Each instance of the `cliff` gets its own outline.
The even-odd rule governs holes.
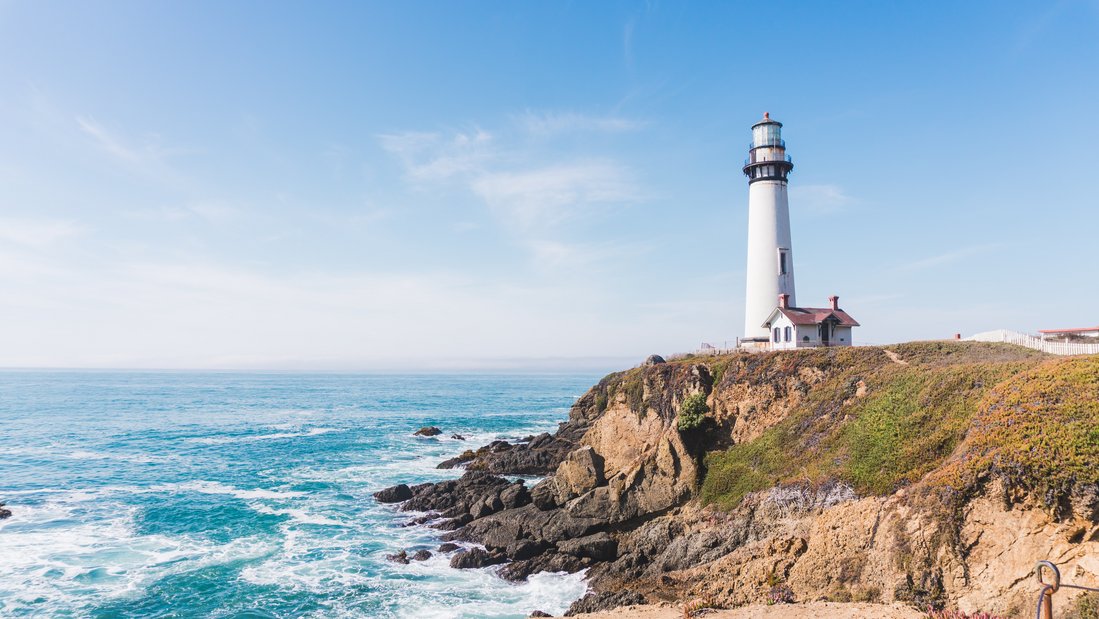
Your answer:
[[[500,575],[518,580],[541,570],[574,571],[587,568],[595,594],[576,603],[573,613],[642,602],[706,599],[718,606],[733,607],[770,600],[891,602],[1009,613],[1031,606],[1036,592],[1031,575],[1035,560],[1057,561],[1066,579],[1094,585],[1099,565],[1099,357],[1050,358],[1030,350],[1005,345],[947,342],[690,358],[651,364],[607,376],[576,402],[560,431],[516,445],[498,442],[443,465],[468,469],[460,480],[382,493],[379,500],[403,501],[402,509],[431,512],[423,521],[449,532],[448,539],[482,544],[485,550],[457,552],[451,564],[467,568],[505,562]],[[546,475],[535,487],[502,479],[498,474]],[[686,401],[704,399],[703,416],[684,414]],[[1070,603],[1067,592],[1056,599],[1061,606]]]

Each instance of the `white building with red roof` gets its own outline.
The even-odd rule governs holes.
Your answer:
[[[779,303],[761,326],[768,331],[770,339],[769,347],[773,350],[792,349],[806,347],[849,346],[853,344],[852,328],[861,325],[838,306],[838,296],[829,296],[830,308],[802,308],[789,306],[789,294],[780,294]]]
[[[1099,326],[1087,327],[1074,328],[1038,330],[1043,340],[1070,340],[1087,337],[1090,338],[1099,338]]]

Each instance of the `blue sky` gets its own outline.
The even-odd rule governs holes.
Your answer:
[[[669,353],[734,339],[742,326],[747,188],[741,169],[751,124],[767,111],[780,120],[795,164],[790,189],[799,302],[822,306],[831,293],[864,325],[855,338],[876,344],[1004,328],[1023,330],[1099,324],[1096,168],[1099,129],[1099,2],[855,2],[851,3],[495,2],[276,3],[272,2],[0,2],[0,366],[347,369],[613,368],[653,352]]]

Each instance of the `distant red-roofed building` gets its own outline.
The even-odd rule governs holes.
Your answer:
[[[1085,338],[1099,338],[1099,326],[1091,327],[1039,330],[1042,340],[1053,340],[1068,341],[1077,340]]]
[[[770,336],[769,348],[774,349],[791,349],[805,347],[836,346],[851,346],[853,342],[852,329],[860,324],[838,306],[838,296],[829,297],[830,307],[826,308],[790,307],[788,295],[782,293],[779,297],[779,305],[772,311],[767,320],[762,326],[768,329]]]

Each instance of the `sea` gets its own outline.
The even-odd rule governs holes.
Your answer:
[[[536,609],[558,615],[587,590],[583,574],[539,574],[518,585],[499,578],[494,569],[452,570],[445,554],[405,565],[386,560],[386,554],[439,547],[439,532],[420,526],[403,526],[416,515],[374,502],[371,493],[393,484],[446,480],[462,473],[434,468],[440,461],[497,439],[513,440],[556,429],[575,400],[599,377],[592,375],[428,375],[60,371],[0,371],[0,499],[14,515],[0,522],[0,617],[174,617],[521,618]],[[433,438],[414,437],[413,431],[430,424],[445,432]]]

